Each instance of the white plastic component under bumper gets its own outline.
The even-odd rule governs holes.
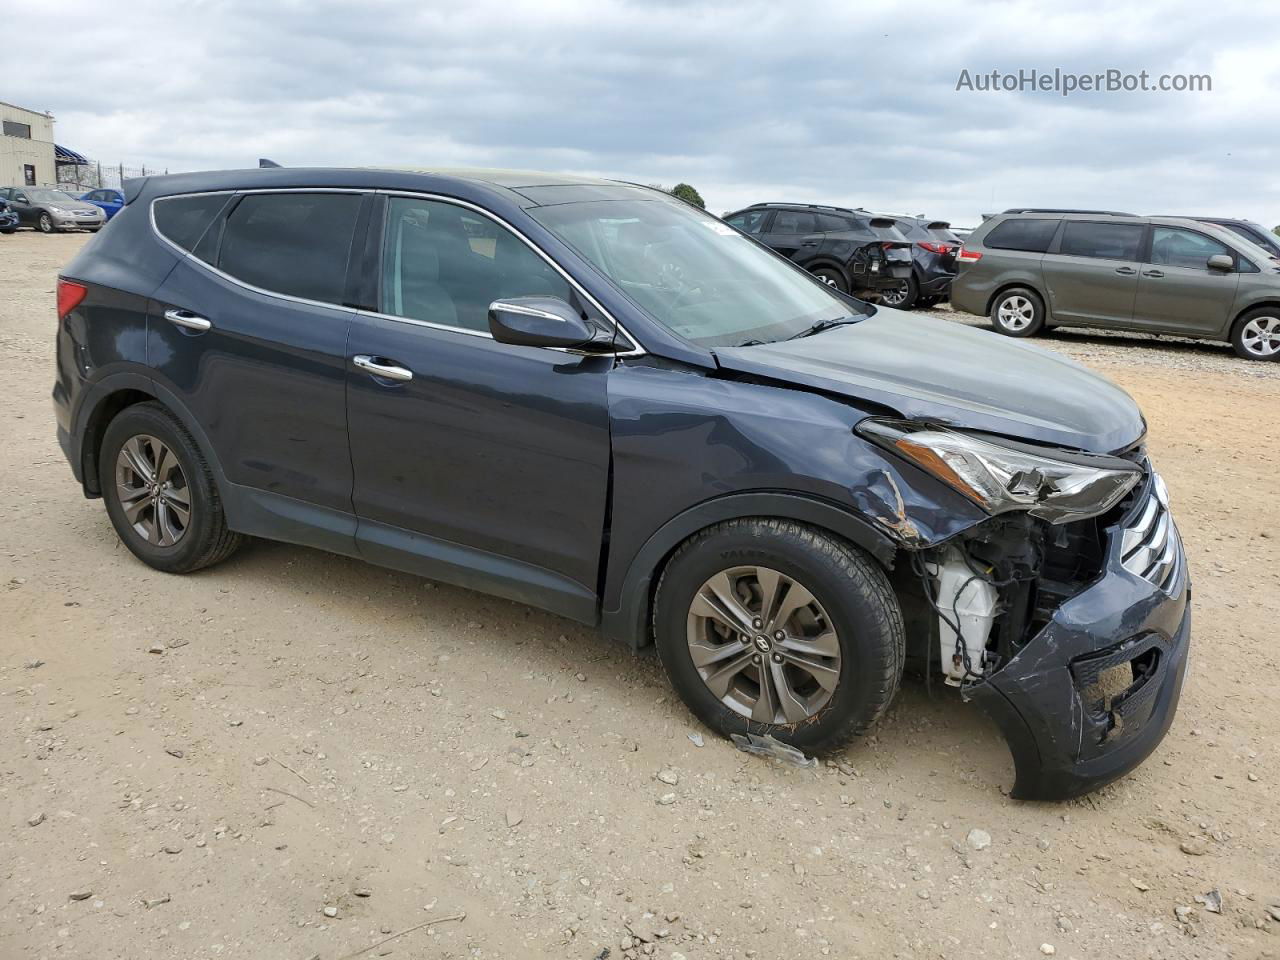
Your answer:
[[[958,686],[965,680],[981,677],[985,670],[985,652],[998,606],[997,589],[974,571],[957,547],[949,547],[942,553],[942,563],[926,563],[926,568],[933,578],[939,615],[939,647],[941,668],[948,685]]]

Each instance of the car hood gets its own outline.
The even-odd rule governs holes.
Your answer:
[[[902,416],[1096,453],[1116,452],[1132,446],[1145,433],[1145,422],[1133,398],[1114,383],[1076,363],[1026,343],[957,323],[880,307],[865,320],[792,341],[715,349],[718,364],[726,370],[775,379],[888,407]]]

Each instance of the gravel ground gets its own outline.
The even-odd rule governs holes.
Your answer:
[[[746,755],[700,728],[670,691],[653,657],[635,657],[573,624],[521,606],[301,548],[256,541],[224,565],[184,578],[146,569],[120,546],[98,501],[83,500],[56,445],[50,408],[54,277],[84,237],[0,236],[0,361],[8,409],[0,427],[0,748],[0,958],[497,958],[957,958],[1259,958],[1280,948],[1280,795],[1276,782],[1280,529],[1270,508],[1280,434],[1275,418],[1234,412],[1273,410],[1280,396],[1272,368],[1232,360],[1224,349],[1061,335],[1043,342],[1101,367],[1136,395],[1151,421],[1150,447],[1170,486],[1196,578],[1195,653],[1180,712],[1164,745],[1132,776],[1076,803],[1049,805],[1010,801],[1011,761],[994,728],[946,689],[910,680],[876,732],[814,771],[786,768]]]

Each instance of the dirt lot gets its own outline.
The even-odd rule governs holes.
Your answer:
[[[1151,450],[1171,489],[1197,586],[1193,663],[1181,710],[1165,745],[1131,777],[1075,804],[1041,805],[1008,800],[1012,763],[994,728],[955,698],[911,680],[877,734],[815,772],[783,768],[748,756],[702,731],[670,691],[654,658],[634,656],[548,614],[313,551],[256,541],[223,566],[181,579],[149,571],[119,545],[99,502],[83,500],[55,442],[51,406],[54,277],[85,237],[0,236],[0,365],[7,409],[0,426],[0,882],[0,958],[170,958],[529,957],[787,958],[1150,957],[1262,957],[1280,952],[1280,835],[1280,768],[1276,763],[1280,533],[1275,506],[1280,368],[1236,361],[1225,348],[1060,333],[1043,344],[1083,358],[1130,389],[1149,415]],[[1220,915],[1195,899],[1219,890]],[[966,839],[975,827],[991,836],[983,850]]]

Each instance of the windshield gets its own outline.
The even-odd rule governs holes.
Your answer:
[[[777,341],[803,332],[815,324],[869,313],[870,308],[829,293],[822,283],[786,263],[722,221],[685,204],[656,200],[581,201],[529,209],[535,219],[595,266],[655,320],[692,342],[705,346],[739,345],[754,341]]]
[[[25,191],[30,200],[34,202],[71,202],[76,200],[68,194],[59,190],[47,189],[29,189]]]

